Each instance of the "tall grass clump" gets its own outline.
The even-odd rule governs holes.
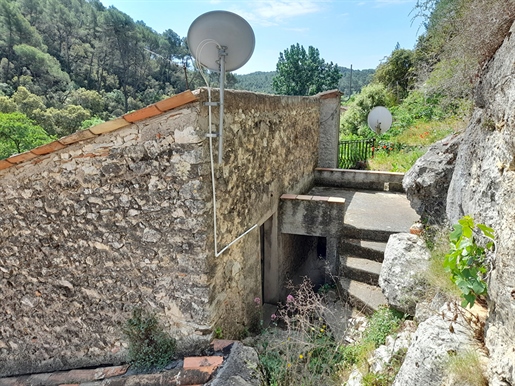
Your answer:
[[[487,386],[488,382],[484,374],[484,367],[477,352],[471,351],[464,351],[449,357],[446,365],[446,372],[448,377],[453,380],[453,384],[457,384],[471,386]]]
[[[273,323],[279,327],[266,333],[266,341],[261,349],[260,359],[270,386],[325,385],[335,384],[335,370],[343,359],[339,349],[339,343],[326,323],[324,317],[325,306],[321,295],[314,292],[310,281],[306,277],[302,283],[296,290],[290,285],[291,292],[286,299],[286,303],[272,316]]]

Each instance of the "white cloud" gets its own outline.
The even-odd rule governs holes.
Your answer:
[[[259,24],[263,26],[274,26],[278,25],[284,20],[315,13],[322,11],[323,7],[322,4],[331,1],[327,0],[276,0],[274,1],[265,0],[261,1],[248,2],[249,9],[245,11],[239,10],[236,12],[248,20]]]
[[[267,19],[284,19],[318,12],[321,8],[319,2],[308,0],[299,0],[295,1],[289,0],[277,0],[275,1],[269,1],[257,2],[253,4],[254,11],[261,17]]]

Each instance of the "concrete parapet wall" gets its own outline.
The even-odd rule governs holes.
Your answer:
[[[315,171],[315,184],[319,186],[337,187],[359,189],[367,189],[372,190],[404,192],[402,184],[404,173],[383,172],[377,171],[370,171],[343,169],[317,168]]]

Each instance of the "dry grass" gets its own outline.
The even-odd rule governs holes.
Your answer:
[[[425,273],[425,278],[432,288],[431,295],[434,293],[439,292],[454,300],[459,300],[461,293],[458,288],[451,279],[450,273],[445,271],[443,264],[446,255],[449,251],[449,243],[448,236],[449,230],[442,228],[437,229],[435,228],[430,230],[431,235],[425,235],[430,238],[431,259],[429,268]]]
[[[446,368],[448,375],[454,384],[473,386],[487,386],[488,382],[485,377],[484,372],[483,365],[478,354],[473,351],[466,351],[458,353],[457,355],[449,357]]]

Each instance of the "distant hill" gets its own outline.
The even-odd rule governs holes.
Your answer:
[[[237,82],[234,87],[235,89],[272,94],[274,93],[272,86],[272,80],[276,73],[275,71],[265,72],[258,71],[253,73],[242,75],[235,75]]]
[[[375,71],[374,69],[355,70],[354,68],[352,71],[352,88],[351,85],[351,69],[344,67],[340,67],[340,70],[343,74],[342,78],[340,79],[338,87],[341,92],[343,92],[344,96],[349,96],[356,93],[360,92],[362,88],[371,82]]]
[[[272,80],[276,73],[275,71],[264,72],[261,71],[243,75],[235,75],[237,83],[232,87],[236,89],[272,94],[274,93],[272,86]],[[351,68],[341,67],[339,68],[343,75],[339,83],[338,87],[347,97],[353,93],[359,93],[362,87],[370,83],[375,71],[374,69],[356,70],[352,69],[352,90],[351,87]]]

